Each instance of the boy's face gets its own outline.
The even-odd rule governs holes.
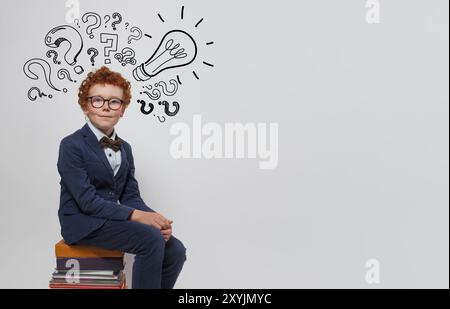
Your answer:
[[[95,126],[108,135],[111,133],[114,127],[122,116],[123,116],[125,108],[124,103],[120,108],[116,110],[111,109],[108,104],[108,101],[105,101],[102,107],[96,109],[91,103],[89,99],[84,113],[90,120]],[[117,86],[106,84],[94,84],[89,90],[88,97],[101,97],[106,100],[115,98],[122,100],[123,98],[123,89]]]

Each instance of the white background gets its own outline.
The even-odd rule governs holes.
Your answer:
[[[142,196],[150,206],[174,220],[174,233],[187,247],[187,261],[176,288],[337,288],[448,287],[449,262],[448,155],[448,0],[421,1],[401,0],[381,1],[381,23],[367,24],[365,1],[239,1],[228,1],[90,1],[81,1],[81,12],[94,11],[103,15],[119,11],[127,21],[153,36],[134,43],[138,64],[149,57],[166,31],[176,28],[187,29],[201,44],[197,63],[177,71],[183,82],[177,95],[181,105],[180,114],[164,123],[140,113],[136,102],[140,85],[134,85],[132,102],[124,118],[116,127],[118,134],[132,145]],[[67,94],[55,93],[52,101],[45,98],[30,102],[25,95],[31,86],[38,85],[43,91],[52,92],[41,80],[37,84],[22,73],[22,65],[32,57],[45,57],[44,35],[52,28],[66,23],[64,1],[2,1],[0,15],[1,31],[1,77],[0,244],[1,288],[46,288],[55,262],[53,246],[60,238],[57,214],[60,187],[56,164],[60,139],[84,125],[84,118],[77,102],[75,82]],[[200,114],[204,122],[279,123],[279,164],[275,170],[260,170],[256,159],[173,159],[169,153],[171,125],[176,122],[192,123],[193,114]],[[381,284],[367,285],[365,262],[372,257],[380,262]],[[85,49],[79,59],[89,71],[90,65]],[[179,17],[182,4],[186,6],[183,23]],[[129,79],[130,71],[115,64]],[[204,20],[196,30],[193,26],[203,16]],[[203,65],[202,60],[214,64],[214,69]],[[164,24],[159,21],[157,12],[167,19]],[[193,78],[192,69],[198,73],[200,80]],[[168,73],[160,78],[172,78],[174,73]],[[208,40],[216,43],[206,47]]]

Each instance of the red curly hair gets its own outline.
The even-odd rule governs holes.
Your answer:
[[[125,108],[129,105],[131,98],[131,86],[129,81],[124,78],[121,74],[110,70],[110,69],[103,65],[101,68],[95,71],[88,73],[87,77],[83,81],[79,87],[78,98],[78,102],[84,111],[87,106],[88,98],[88,94],[91,87],[97,84],[104,84],[113,85],[119,87],[123,89],[124,95],[123,100]]]

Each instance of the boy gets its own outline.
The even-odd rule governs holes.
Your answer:
[[[114,127],[123,115],[131,100],[130,83],[118,73],[110,71],[106,66],[89,74],[79,88],[78,101],[87,119],[87,123],[81,128],[61,141],[57,166],[61,179],[60,183],[61,187],[60,205],[58,213],[63,239],[69,244],[83,244],[135,254],[132,283],[132,288],[172,288],[186,260],[186,250],[182,242],[172,235],[172,222],[146,205],[140,196],[138,183],[134,176],[135,169],[131,146],[125,141],[118,137]]]

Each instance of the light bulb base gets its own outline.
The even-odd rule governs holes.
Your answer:
[[[135,80],[140,81],[145,81],[151,78],[151,76],[146,72],[144,67],[144,63],[143,63],[137,67],[133,70],[133,76]]]

